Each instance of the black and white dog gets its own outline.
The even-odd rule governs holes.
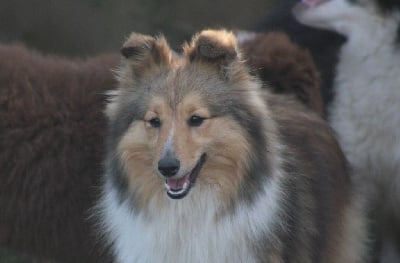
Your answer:
[[[329,119],[337,134],[342,147],[355,170],[357,183],[364,187],[370,200],[369,207],[377,236],[378,257],[380,262],[400,262],[400,107],[400,1],[396,0],[304,0],[295,6],[293,12],[298,21],[306,25],[321,29],[328,29],[343,35],[348,39],[341,48],[333,86],[333,99],[328,109]]]

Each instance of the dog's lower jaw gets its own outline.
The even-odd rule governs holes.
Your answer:
[[[196,165],[190,173],[190,174],[184,176],[185,180],[185,181],[181,188],[177,189],[173,189],[169,184],[168,181],[173,179],[166,179],[165,184],[166,191],[168,196],[172,199],[181,199],[187,196],[189,193],[194,184],[203,165],[205,161],[207,156],[206,153],[203,153],[200,158]]]
[[[167,195],[172,199],[181,199],[186,196],[189,192],[191,187],[191,182],[189,178],[185,178],[186,181],[185,182],[182,187],[183,188],[177,189],[172,189],[167,182],[168,179],[166,180],[165,184],[166,192],[167,190]],[[187,177],[189,177],[189,175],[184,176]]]

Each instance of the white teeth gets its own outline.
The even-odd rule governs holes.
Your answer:
[[[173,195],[179,195],[184,193],[187,189],[189,185],[189,182],[185,182],[183,186],[179,191],[175,191],[171,189],[169,185],[165,182],[165,186],[167,191],[168,192]]]

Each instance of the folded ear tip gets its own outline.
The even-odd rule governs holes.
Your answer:
[[[154,42],[155,42],[155,38],[154,38],[150,36],[137,33],[133,32],[128,38],[123,45],[124,46],[120,49],[120,53],[126,58],[129,58],[138,55],[144,51],[146,49],[150,49]]]
[[[205,58],[214,59],[222,57],[234,57],[237,55],[236,48],[237,43],[234,34],[228,31],[224,30],[204,30],[195,37],[193,41],[198,53]]]
[[[236,45],[236,39],[235,35],[231,32],[226,30],[205,30],[201,32],[200,33],[198,39],[199,43],[206,43],[204,42],[212,43],[219,46],[227,48],[234,48]]]
[[[199,33],[199,36],[201,36],[213,38],[221,38],[219,39],[225,38],[234,39],[235,37],[233,33],[232,32],[225,29],[205,29]]]

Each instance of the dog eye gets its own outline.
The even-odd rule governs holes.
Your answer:
[[[161,126],[161,122],[159,118],[158,117],[154,117],[156,118],[153,118],[148,121],[153,128],[159,128]]]
[[[197,127],[201,125],[205,119],[205,118],[195,115],[193,115],[193,117],[192,115],[188,121],[188,125],[192,127]]]

